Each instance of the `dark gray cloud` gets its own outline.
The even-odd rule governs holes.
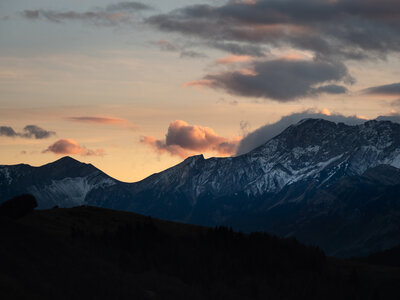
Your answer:
[[[57,23],[61,23],[67,21],[79,21],[91,23],[95,25],[106,26],[114,26],[123,23],[129,23],[132,19],[132,13],[153,9],[149,6],[138,2],[122,2],[110,5],[104,8],[98,8],[91,11],[82,12],[72,11],[60,11],[37,9],[39,10],[25,10],[22,14],[23,17],[33,20],[37,19],[41,19]]]
[[[17,137],[18,135],[14,130],[12,127],[6,126],[0,126],[0,136],[13,137]]]
[[[223,43],[235,43],[240,42],[276,46],[286,45],[315,52],[317,56],[342,58],[359,59],[374,55],[382,56],[392,51],[400,51],[400,40],[398,36],[400,32],[400,2],[396,0],[347,0],[327,1],[305,0],[259,0],[251,4],[238,1],[229,1],[222,6],[202,5],[195,5],[187,6],[169,13],[152,16],[147,19],[147,23],[151,24],[161,30],[197,37],[214,42]]]
[[[23,16],[28,19],[38,19],[39,17],[39,11],[37,10],[26,10],[23,12]]]
[[[323,93],[337,94],[346,92],[346,88],[338,85],[331,84],[331,82],[351,82],[352,80],[348,73],[347,69],[343,64],[314,61],[291,60],[279,59],[281,60],[259,61],[253,62],[248,66],[252,71],[247,73],[242,71],[229,71],[217,74],[206,75],[201,81],[191,83],[225,90],[234,95],[272,99],[283,102],[317,95]]]
[[[56,134],[56,133],[52,131],[48,131],[38,126],[34,125],[28,125],[24,127],[23,132],[16,132],[12,127],[6,126],[0,126],[0,136],[13,137],[29,138],[36,139],[45,139],[50,137]]]
[[[270,123],[263,126],[257,129],[250,133],[241,140],[237,148],[236,156],[237,155],[245,154],[263,144],[272,138],[278,135],[285,129],[291,125],[295,124],[304,119],[311,118],[324,119],[338,123],[341,122],[350,125],[363,124],[366,120],[353,116],[348,116],[348,117],[338,114],[334,114],[328,115],[311,111],[303,111],[305,112],[296,113],[283,117],[278,121],[274,123]],[[397,119],[393,116],[392,121],[398,120],[400,124],[400,119],[398,116]],[[380,117],[383,118],[390,118],[388,117]]]
[[[23,130],[24,132],[20,135],[25,138],[44,139],[48,138],[56,134],[54,133],[56,132],[50,131],[44,130],[44,129],[38,126],[34,125],[27,125]]]
[[[363,92],[366,94],[377,95],[385,95],[396,96],[400,96],[400,83],[395,83],[391,84],[372,87],[369,88],[364,90]]]
[[[134,2],[130,1],[132,2],[122,2],[114,4],[107,6],[106,10],[109,11],[127,11],[131,10],[136,11],[146,10],[150,10],[154,9],[150,6],[139,2]]]
[[[24,11],[23,16],[29,19],[41,19],[49,21],[56,23],[61,23],[67,21],[78,21],[89,22],[96,25],[109,26],[116,25],[120,23],[128,20],[127,16],[124,14],[111,13],[102,11],[95,11],[81,12],[69,11],[63,12],[48,10],[32,10],[30,11]]]

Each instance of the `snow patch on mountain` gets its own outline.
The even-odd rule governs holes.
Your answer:
[[[114,180],[110,178],[94,178],[90,175],[85,177],[66,178],[59,180],[52,180],[51,183],[42,187],[38,186],[32,186],[28,188],[28,191],[34,195],[39,201],[44,203],[53,202],[57,204],[58,206],[69,207],[77,206],[86,204],[86,196],[93,190],[111,186],[115,184]]]
[[[3,176],[7,185],[11,185],[11,184],[13,180],[10,174],[10,172],[8,168],[3,166],[0,166],[0,172]]]

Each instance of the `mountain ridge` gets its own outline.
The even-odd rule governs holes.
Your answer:
[[[387,121],[368,121],[361,125],[352,126],[319,119],[307,119],[290,126],[281,133],[250,152],[236,157],[205,159],[203,155],[189,157],[177,165],[133,183],[124,183],[113,179],[90,164],[84,164],[67,157],[34,170],[57,169],[48,173],[44,185],[30,180],[23,186],[13,188],[14,192],[30,192],[38,198],[40,209],[56,205],[69,207],[83,204],[130,211],[170,220],[210,226],[221,225],[230,225],[237,229],[247,231],[264,230],[283,236],[295,235],[305,242],[318,244],[330,254],[339,256],[364,255],[381,250],[392,245],[400,232],[400,226],[390,209],[400,210],[394,191],[400,186],[400,125]],[[362,230],[361,225],[365,226],[365,216],[369,216],[380,227],[369,236]],[[343,237],[352,225],[358,228],[356,234],[360,239],[358,244]],[[13,185],[8,183],[4,165],[0,170],[0,188],[4,191]],[[385,211],[373,211],[371,207],[379,204],[380,199],[387,199]],[[329,236],[336,237],[331,242],[323,237],[322,227],[331,232]],[[357,209],[363,218],[355,218],[352,209]],[[391,216],[392,224],[385,223],[385,216]],[[385,240],[379,237],[386,234],[391,236]],[[321,226],[321,230],[314,231],[317,223]],[[366,195],[360,187],[371,191]],[[6,196],[14,196],[10,191]],[[373,203],[366,207],[364,203]],[[369,245],[364,250],[362,245]]]

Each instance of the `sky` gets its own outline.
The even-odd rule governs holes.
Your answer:
[[[107,0],[0,0],[0,164],[26,163],[35,166],[43,165],[66,155],[94,165],[116,179],[129,182],[137,181],[179,163],[188,156],[202,154],[206,157],[241,155],[265,142],[291,124],[307,117],[325,118],[338,122],[356,124],[382,116],[398,121],[400,102],[400,3],[396,0],[257,0],[227,1],[197,0],[129,1]]]

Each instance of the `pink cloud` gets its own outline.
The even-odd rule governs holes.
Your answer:
[[[137,127],[127,120],[121,118],[97,116],[82,116],[80,117],[71,117],[67,118],[67,120],[75,122],[87,123],[91,124],[106,125],[116,126],[126,128],[137,129]]]
[[[207,86],[212,87],[213,85],[213,81],[211,80],[205,79],[201,79],[199,80],[195,80],[188,82],[184,83],[183,87],[200,87]]]
[[[84,146],[80,146],[75,140],[71,139],[61,139],[56,142],[48,147],[47,149],[42,152],[44,153],[51,152],[55,154],[66,155],[71,155],[75,154],[85,156],[103,156],[105,153],[103,149],[98,149],[94,150],[88,149]]]
[[[140,142],[142,143],[152,147],[156,152],[160,154],[164,153],[168,153],[173,156],[178,156],[184,158],[191,156],[193,153],[189,151],[186,150],[178,145],[168,145],[163,141],[151,136],[142,136]]]
[[[254,60],[254,58],[250,56],[246,55],[229,55],[216,60],[216,63],[219,64],[230,64],[248,62]]]
[[[237,137],[238,138],[229,139],[219,135],[211,128],[195,125],[191,125],[181,120],[177,120],[170,123],[165,141],[149,136],[145,136],[141,138],[141,142],[152,147],[159,153],[169,153],[170,155],[177,156],[184,158],[197,153],[206,152],[213,152],[223,156],[230,156],[236,152],[236,148],[241,138]]]

